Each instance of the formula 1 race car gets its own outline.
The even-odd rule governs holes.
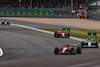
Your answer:
[[[5,22],[1,22],[1,25],[10,25],[10,22],[4,21]]]
[[[90,48],[94,47],[98,48],[98,42],[96,41],[92,41],[95,39],[84,39],[86,40],[81,42],[81,47],[90,47]]]
[[[70,36],[70,34],[66,32],[62,31],[58,31],[54,33],[54,37],[62,37],[69,38]]]
[[[72,44],[63,46],[59,47],[56,47],[54,51],[54,52],[56,55],[61,54],[81,54],[81,52],[82,48],[76,44]]]

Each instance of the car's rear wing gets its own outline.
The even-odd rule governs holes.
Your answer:
[[[86,35],[90,38],[93,37],[97,37],[97,33],[95,32],[90,32]]]
[[[70,33],[70,28],[62,28],[63,31],[69,31]]]

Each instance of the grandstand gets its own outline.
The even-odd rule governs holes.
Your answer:
[[[71,2],[71,0],[0,0],[0,7],[5,8],[11,7],[14,8],[36,8],[34,7],[41,8],[66,8],[64,9],[68,8],[66,9],[70,8]],[[74,9],[81,4],[86,4],[92,0],[73,0]]]
[[[5,15],[16,16],[14,15],[21,16],[19,15],[23,16],[22,15],[26,16],[24,15],[30,15],[28,16],[33,15],[31,16],[36,15],[47,15],[45,16],[50,15],[51,17],[51,15],[55,16],[53,15],[58,16],[66,16],[73,15],[72,13],[71,15],[71,1],[73,1],[73,10],[76,10],[76,12],[74,15],[76,15],[78,11],[77,10],[80,10],[80,6],[83,6],[81,7],[86,9],[86,4],[89,10],[91,10],[95,6],[93,6],[95,3],[93,2],[96,2],[96,5],[95,5],[96,8],[99,7],[100,3],[100,0],[0,0],[0,16],[7,16]]]

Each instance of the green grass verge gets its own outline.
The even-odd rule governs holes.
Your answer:
[[[71,29],[71,31],[69,32],[71,36],[72,36],[84,39],[88,38],[87,35],[88,32],[96,32],[97,33],[97,37],[90,37],[93,38],[97,41],[100,42],[100,30],[81,30]],[[46,29],[40,28],[40,29],[49,31],[56,32],[58,30],[62,30],[60,29]]]

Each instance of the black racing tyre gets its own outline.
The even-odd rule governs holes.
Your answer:
[[[98,43],[96,41],[96,48],[98,48]]]
[[[56,33],[54,33],[54,37],[56,37]]]
[[[77,47],[77,54],[81,54],[82,52],[81,53],[82,48],[81,47]]]
[[[83,47],[83,42],[81,42],[81,47]]]
[[[67,37],[70,38],[70,34],[68,32]]]
[[[7,22],[7,25],[10,25],[10,22]]]
[[[60,52],[59,48],[57,46],[54,51],[55,55],[58,55]]]
[[[4,25],[4,22],[1,22],[1,25]]]
[[[58,32],[54,33],[54,37],[59,37],[58,33],[56,33]]]

